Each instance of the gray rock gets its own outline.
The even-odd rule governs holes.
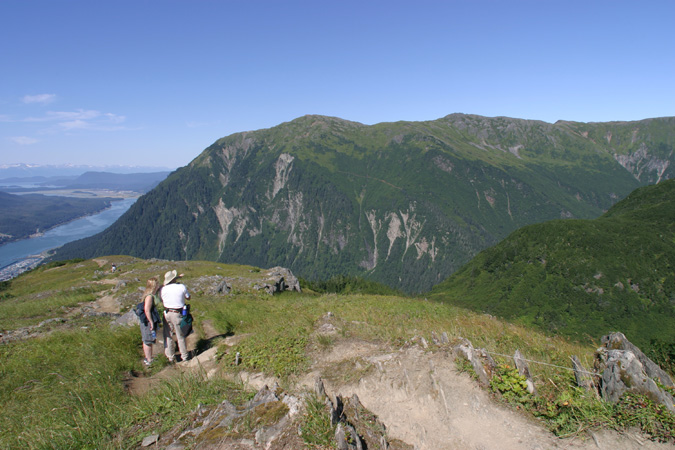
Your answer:
[[[217,285],[216,290],[215,288],[216,293],[223,294],[229,294],[231,291],[231,286],[226,282],[228,281],[224,280]]]
[[[443,344],[447,344],[449,343],[449,339],[447,334],[448,333],[444,331],[441,335],[441,343]]]
[[[325,391],[325,387],[323,381],[320,377],[315,378],[314,391],[318,399],[323,401],[323,400],[327,398],[327,395]]]
[[[527,362],[519,350],[518,348],[513,357],[515,365],[520,375],[526,378],[527,385],[527,389],[530,394],[536,394],[536,390],[534,384],[534,382],[529,370],[529,366]]]
[[[662,405],[675,414],[675,398],[663,389],[660,388],[648,372],[654,373],[653,368],[647,369],[637,355],[632,350],[612,349],[616,340],[608,337],[608,339],[603,339],[603,346],[596,351],[595,358],[595,370],[601,374],[600,385],[600,393],[604,399],[613,403],[618,402],[622,395],[627,392],[644,395],[653,401]],[[639,352],[635,346],[623,344],[628,348],[631,346]],[[625,336],[621,335],[626,343]],[[621,339],[620,335],[615,337]]]
[[[619,332],[604,336],[603,335],[601,342],[603,347],[607,349],[620,350],[627,350],[632,352],[640,361],[647,375],[651,378],[658,378],[660,383],[665,386],[675,387],[675,385],[669,375],[655,363],[644,354],[641,350],[629,341],[626,336]]]
[[[159,435],[158,434],[154,434],[144,438],[141,444],[142,447],[147,447],[156,443],[159,439]]]
[[[337,446],[338,450],[349,450],[350,448],[348,442],[347,444],[347,439],[345,431],[343,425],[340,423],[338,423],[335,433],[335,439]]]
[[[484,386],[488,386],[490,381],[486,371],[472,344],[468,339],[462,338],[459,344],[458,344],[452,349],[456,355],[465,359],[470,362],[478,378],[479,383]]]
[[[301,288],[298,279],[294,276],[290,270],[282,267],[275,267],[268,270],[267,274],[268,278],[268,293],[270,289],[274,292],[280,292],[285,290],[301,292]]]
[[[122,326],[133,326],[139,324],[139,319],[133,309],[131,309],[111,322],[111,327]]]

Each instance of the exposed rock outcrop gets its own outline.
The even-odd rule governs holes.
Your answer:
[[[160,445],[166,448],[194,448],[215,449],[258,448],[293,449],[302,447],[302,442],[292,426],[292,422],[301,411],[301,402],[298,398],[284,393],[278,388],[271,389],[264,385],[250,402],[238,407],[226,400],[212,408],[198,407],[193,414],[192,426],[181,432],[179,427],[161,437]],[[254,430],[249,430],[251,422],[256,425]]]
[[[480,384],[484,386],[489,386],[493,371],[496,366],[494,361],[487,352],[482,349],[474,349],[472,343],[467,339],[463,338],[458,344],[454,346],[453,350],[457,356],[462,357],[469,361],[471,364]]]
[[[358,396],[354,394],[345,400],[339,394],[332,402],[326,393],[322,380],[318,378],[315,382],[314,391],[318,398],[324,401],[331,412],[332,423],[336,425],[335,437],[337,448],[341,450],[362,450],[366,449],[379,450],[412,450],[413,447],[397,439],[388,439],[385,425],[379,420],[377,416],[364,407],[361,403]]]
[[[602,338],[603,345],[595,353],[595,370],[601,375],[600,384],[600,393],[605,400],[612,402],[618,402],[622,395],[626,393],[633,393],[647,396],[653,401],[662,405],[675,414],[675,398],[660,386],[673,386],[672,380],[661,368],[648,358],[621,333],[615,333]]]
[[[278,292],[289,291],[294,291],[301,292],[299,280],[294,276],[290,270],[282,267],[275,267],[268,270],[265,283],[256,285],[254,288],[258,290],[264,290],[271,295]]]
[[[602,337],[602,347],[608,350],[623,350],[632,352],[637,358],[643,366],[646,373],[650,378],[658,378],[659,382],[665,386],[674,387],[675,385],[669,375],[655,363],[650,359],[637,347],[628,340],[624,334],[617,332]]]

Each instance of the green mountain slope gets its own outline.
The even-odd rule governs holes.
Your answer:
[[[497,245],[482,252],[458,272],[434,288],[432,298],[530,324],[534,324],[546,330],[578,337],[593,336],[619,330],[639,345],[647,345],[652,340],[675,344],[675,180],[668,180],[653,186],[640,188],[596,220],[558,220],[522,228]]]
[[[308,116],[268,129],[231,135],[219,140],[140,199],[119,221],[100,235],[63,247],[57,258],[119,254],[180,260],[199,259],[265,266],[284,265],[306,279],[327,279],[337,274],[362,276],[410,292],[426,291],[462,266],[479,251],[493,245],[520,227],[557,218],[595,218],[639,186],[673,177],[675,118],[626,123],[584,124],[562,122],[557,124],[506,118],[489,118],[456,114],[435,121],[383,123],[371,126],[323,116]],[[615,137],[599,139],[605,132]]]

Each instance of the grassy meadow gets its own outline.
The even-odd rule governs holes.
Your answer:
[[[7,337],[29,326],[34,337],[0,343],[0,400],[4,406],[0,421],[0,448],[24,449],[73,448],[121,449],[134,448],[149,434],[160,433],[184,422],[198,404],[215,404],[227,399],[238,405],[251,398],[252,393],[226,376],[207,379],[200,376],[185,376],[165,383],[137,397],[125,391],[123,380],[130,372],[156,373],[163,365],[143,368],[139,327],[110,327],[111,317],[73,313],[74,309],[105,294],[118,298],[124,311],[137,303],[146,279],[174,268],[185,274],[185,283],[193,295],[191,302],[198,335],[203,335],[202,323],[209,321],[220,334],[249,336],[228,352],[221,347],[218,360],[224,375],[234,371],[234,352],[241,353],[241,368],[277,376],[285,389],[292,389],[294,380],[307,369],[313,350],[332,346],[337,338],[375,342],[394,349],[421,342],[446,331],[451,343],[463,337],[495,354],[512,355],[518,348],[526,357],[549,365],[530,364],[539,391],[536,398],[518,391],[521,380],[507,368],[508,357],[494,356],[500,364],[499,379],[492,387],[496,399],[527,410],[560,436],[596,426],[623,427],[645,424],[656,428],[651,435],[661,439],[672,439],[675,422],[671,416],[656,417],[657,412],[629,399],[625,405],[610,406],[575,388],[573,373],[553,366],[571,367],[570,356],[577,355],[588,368],[597,343],[581,344],[546,335],[527,327],[422,298],[374,294],[288,293],[272,296],[252,289],[262,270],[250,267],[195,261],[185,262],[147,261],[129,257],[106,257],[117,264],[119,270],[113,274],[93,260],[60,263],[40,267],[0,286],[0,328]],[[341,323],[339,336],[318,338],[314,331],[328,311]],[[230,279],[233,290],[229,295],[212,294],[206,281],[217,275]],[[320,409],[310,404],[307,427],[330,427],[330,422],[316,417]],[[63,317],[65,321],[44,321]],[[471,370],[458,363],[459,370]]]

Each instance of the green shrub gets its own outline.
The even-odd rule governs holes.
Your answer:
[[[321,293],[354,294],[387,295],[393,295],[406,296],[403,292],[380,283],[353,276],[338,275],[326,280],[319,280],[311,281],[300,278],[300,284],[313,291]]]
[[[626,393],[622,397],[617,405],[616,420],[619,425],[623,427],[637,427],[659,441],[675,443],[675,415],[671,413],[662,405],[656,404],[645,396],[636,394]]]
[[[493,391],[499,393],[507,402],[524,404],[528,403],[532,400],[532,396],[527,390],[527,379],[523,376],[519,374],[517,368],[504,364],[499,364],[490,382],[490,386]]]

